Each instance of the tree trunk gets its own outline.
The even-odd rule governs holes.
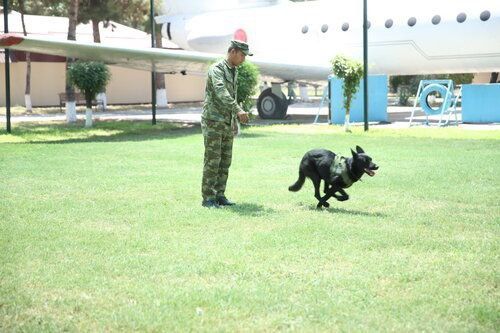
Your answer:
[[[345,132],[351,132],[350,127],[350,115],[351,99],[349,96],[346,100],[345,111],[345,119],[344,126]]]
[[[91,95],[87,93],[85,93],[86,105],[85,123],[85,127],[88,128],[92,127],[93,123],[92,114],[92,99],[93,99]]]
[[[30,52],[26,52],[26,77],[25,98],[25,102],[26,112],[31,113],[32,113],[32,108],[31,95],[30,90],[31,92],[31,84],[30,86],[31,78],[31,61]]]
[[[31,62],[30,53],[26,52],[26,69],[25,100],[25,104],[26,112],[28,113],[32,113],[32,106],[30,93],[31,87],[30,88],[31,74]],[[25,9],[24,4],[24,0],[19,0],[19,4],[21,15],[21,20],[23,32],[24,36],[27,36],[27,33],[24,18]]]
[[[95,19],[92,19],[93,33],[93,38],[95,43],[101,43],[100,37],[99,26],[99,21]]]
[[[101,43],[99,27],[99,22],[101,21],[92,18],[93,36],[94,43]],[[102,91],[97,94],[96,99],[102,101],[102,105],[103,111],[105,110],[107,106],[107,101],[106,90],[105,87]]]
[[[167,97],[166,91],[165,76],[163,73],[156,73],[156,82],[157,98],[156,102],[158,107],[167,107],[168,102]],[[156,29],[155,39],[156,41],[156,48],[162,48],[162,40],[161,29]]]
[[[67,97],[66,108],[66,117],[68,123],[76,122],[76,109],[75,94],[74,89],[69,80],[68,73],[68,69],[75,60],[72,58],[67,58],[66,67],[66,93]],[[76,40],[76,29],[78,13],[79,0],[71,0],[68,13],[69,23],[67,40]]]

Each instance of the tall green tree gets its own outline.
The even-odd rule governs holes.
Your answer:
[[[24,0],[25,13],[33,15],[56,16],[63,16],[61,17],[67,16],[68,6],[69,5],[68,0]]]
[[[66,65],[66,111],[67,123],[76,122],[76,111],[75,92],[72,84],[69,78],[69,69],[75,60],[72,58],[67,58]],[[78,17],[79,0],[70,0],[68,10],[68,14],[69,23],[67,40],[76,40],[76,29]]]
[[[150,0],[114,0],[120,10],[120,16],[116,21],[127,26],[145,31],[145,23],[149,18]],[[155,3],[155,9],[161,8]]]
[[[121,8],[118,3],[113,0],[79,0],[79,6],[78,23],[86,23],[91,22],[93,29],[93,38],[95,43],[100,43],[99,22],[107,22],[111,20],[117,20],[120,16],[120,10]]]
[[[32,112],[31,91],[31,52],[25,52],[26,64],[26,68],[25,91],[25,104],[26,112],[30,113]],[[27,31],[25,21],[26,8],[26,4],[25,0],[17,0],[12,3],[12,9],[20,12],[21,16],[21,20],[23,32],[24,36],[27,36]]]
[[[165,75],[162,73],[155,73],[155,85],[156,89],[157,105],[160,107],[166,107],[168,102],[167,99],[166,90]],[[161,25],[155,23],[155,48],[163,48],[162,42]],[[149,5],[148,7],[148,15],[146,21],[144,21],[143,30],[150,34],[151,34],[151,22],[149,14]],[[154,3],[154,12],[158,14],[158,11],[161,6],[161,1],[155,0]]]
[[[93,39],[95,43],[101,43],[101,38],[99,28],[100,21],[105,25],[112,20],[117,20],[120,16],[121,5],[115,0],[79,0],[79,6],[78,23],[86,23],[91,22],[93,30]],[[105,90],[99,92],[99,98],[103,103],[103,107],[106,108],[107,100]]]

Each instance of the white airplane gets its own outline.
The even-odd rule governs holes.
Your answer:
[[[163,24],[162,33],[167,38],[185,50],[118,48],[99,44],[52,40],[7,34],[0,36],[0,47],[100,61],[110,64],[165,73],[198,74],[204,75],[210,63],[224,55],[231,39],[246,40],[255,56],[248,60],[259,66],[262,74],[285,82],[290,81],[324,81],[331,72],[331,59],[339,53],[362,61],[363,47],[362,41],[363,17],[362,1],[317,1],[296,3],[284,0],[165,0],[162,15],[156,18],[157,22]],[[368,0],[369,74],[412,74],[500,72],[500,0],[418,0]],[[281,118],[285,116],[288,103],[280,87],[275,85],[261,93],[257,104],[260,116],[268,118]]]

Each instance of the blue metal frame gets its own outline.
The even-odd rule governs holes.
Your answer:
[[[409,126],[411,126],[418,103],[420,103],[420,107],[426,116],[426,120],[425,124],[429,126],[429,115],[441,115],[437,126],[444,126],[449,124],[451,115],[453,113],[455,117],[455,125],[458,125],[457,113],[456,108],[459,98],[461,95],[461,88],[457,96],[454,95],[455,86],[452,80],[421,80],[418,88],[417,93],[410,118]],[[444,97],[443,102],[440,108],[436,110],[429,107],[426,102],[428,95],[433,92],[440,92]],[[443,124],[443,116],[446,112],[448,114],[448,118]]]

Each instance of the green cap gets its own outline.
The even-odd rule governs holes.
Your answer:
[[[250,53],[248,44],[245,42],[237,40],[231,40],[231,47],[234,47],[239,49],[247,56],[253,56],[253,53]]]

